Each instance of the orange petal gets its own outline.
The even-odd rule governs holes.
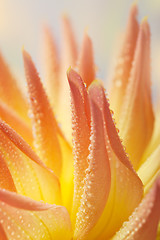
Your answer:
[[[4,103],[0,101],[0,118],[4,120],[6,122],[14,129],[31,145],[32,145],[33,141],[32,133],[30,127],[19,117],[17,113]]]
[[[2,159],[1,151],[0,154],[0,187],[8,190],[16,192],[16,188],[14,184],[13,179],[9,170],[3,158]]]
[[[0,55],[0,83],[1,81],[0,88],[0,98],[8,105],[12,108],[24,119],[28,121],[29,121],[28,114],[27,115],[28,110],[26,102],[22,93],[19,88],[15,79],[12,75],[10,71],[1,54]]]
[[[0,119],[0,150],[5,161],[10,171],[15,185],[18,193],[28,196],[36,200],[43,200],[47,202],[54,203],[61,203],[60,188],[59,182],[56,176],[50,171],[48,169],[42,161],[38,157],[24,140],[13,130],[6,124]]]
[[[139,27],[138,23],[136,19],[137,15],[137,7],[135,3],[131,8],[130,12],[127,26],[123,42],[118,60],[115,71],[114,77],[113,77],[111,93],[110,95],[112,108],[115,112],[115,116],[117,123],[119,120],[119,115],[121,111],[121,107],[124,100],[124,97],[129,78],[130,72],[132,65],[135,49],[138,33]]]
[[[26,197],[13,193],[6,191],[0,189],[0,220],[2,228],[3,228],[2,233],[6,232],[5,233],[9,240],[28,239],[42,239],[46,240],[51,239],[71,239],[71,226],[69,217],[68,213],[64,207],[53,205],[46,204],[39,202],[34,201]]]
[[[111,172],[111,188],[108,199],[107,203],[101,216],[95,227],[91,231],[87,237],[88,240],[99,238],[97,239],[109,239],[119,228],[122,224],[127,219],[134,209],[139,203],[142,197],[143,193],[143,187],[141,181],[133,169],[125,152],[122,145],[116,130],[112,117],[112,113],[109,108],[109,105],[106,99],[104,90],[100,83],[96,81],[91,84],[89,91],[92,90],[94,98],[102,112],[104,121],[106,144],[106,146],[110,162]]]
[[[0,232],[1,240],[9,240],[1,224],[0,225]]]
[[[126,150],[129,155],[134,167],[137,168],[139,164],[140,159],[151,137],[152,132],[153,128],[154,120],[152,105],[151,101],[150,78],[150,56],[149,51],[150,35],[148,23],[145,19],[141,24],[140,29],[134,60],[134,64],[131,72],[131,76],[128,85],[125,98],[124,103],[122,110],[122,114],[120,120],[120,133],[124,142],[125,147],[126,145]]]
[[[45,27],[44,32],[44,57],[45,75],[46,85],[48,94],[51,101],[51,103],[54,107],[54,111],[57,112],[57,110],[59,99],[60,84],[59,73],[59,61],[58,57],[57,48],[54,39],[50,30],[48,27]]]
[[[105,143],[104,128],[103,123],[102,114],[99,108],[95,99],[94,93],[91,88],[89,93],[91,106],[91,138],[90,136],[91,142],[89,149],[90,153],[88,157],[88,162],[89,166],[86,171],[86,176],[84,180],[84,189],[81,201],[81,205],[77,214],[76,224],[75,228],[74,237],[76,239],[88,239],[87,235],[95,225],[99,219],[105,207],[110,189],[111,180],[110,171],[109,161]]]
[[[87,32],[85,32],[83,41],[82,48],[80,53],[79,68],[79,73],[83,80],[86,84],[88,87],[94,79],[95,77],[95,69],[93,53],[92,43],[91,40],[88,35]]]
[[[158,178],[153,187],[150,191],[145,197],[139,206],[138,206],[130,217],[128,222],[125,222],[120,230],[113,239],[114,240],[120,240],[118,239],[124,240],[122,239],[129,240],[131,239],[136,240],[145,240],[156,239],[157,233],[158,224],[160,220],[160,178]]]
[[[90,123],[88,117],[90,114],[87,104],[88,103],[89,103],[87,92],[86,90],[83,82],[79,75],[74,71],[69,69],[68,74],[68,80],[70,85],[71,93],[71,97],[72,119],[72,127],[73,133],[72,131],[73,141],[74,163],[74,194],[73,201],[72,216],[72,220],[73,224],[75,223],[76,215],[76,214],[81,203],[80,202],[83,191],[84,182],[83,181],[85,177],[85,171],[88,167],[88,163],[87,159],[89,154],[89,149],[88,149],[90,142]]]
[[[57,123],[45,92],[37,72],[31,58],[28,53],[24,51],[23,53],[25,69],[29,92],[31,110],[32,110],[33,133],[35,142],[35,147],[38,154],[47,166],[54,170],[55,174],[59,177],[61,173],[62,159],[60,147],[57,135]]]

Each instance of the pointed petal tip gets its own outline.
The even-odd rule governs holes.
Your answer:
[[[148,16],[144,16],[146,17],[143,17],[142,21],[141,19],[140,30],[143,31],[147,29],[149,29]]]
[[[26,62],[31,61],[31,57],[29,53],[23,48],[22,47],[22,51],[23,59],[24,63],[28,63]]]
[[[98,86],[103,88],[104,86],[103,81],[99,80],[100,79],[96,79],[90,84],[89,89],[95,86]]]
[[[69,69],[68,67],[66,74],[67,72],[67,74],[68,79],[73,70],[71,66],[69,66]]]
[[[136,0],[132,3],[130,11],[130,14],[135,17],[136,17],[138,13],[138,6],[137,5],[138,1]]]

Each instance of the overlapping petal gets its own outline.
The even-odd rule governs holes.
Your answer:
[[[138,170],[137,172],[142,181],[144,185],[144,191],[147,192],[151,187],[156,179],[160,174],[160,144],[156,149],[146,160],[141,166]]]
[[[0,83],[1,81],[0,88],[0,99],[4,101],[7,105],[14,109],[22,118],[28,122],[29,120],[28,116],[27,115],[28,110],[26,101],[15,79],[10,71],[1,54],[0,55]]]
[[[68,213],[65,208],[61,206],[51,205],[40,202],[35,201],[17,194],[1,189],[0,190],[0,221],[1,225],[0,230],[0,235],[6,240],[15,240],[22,239],[26,240],[29,239],[33,239],[42,240],[40,239],[48,240],[55,239],[59,240],[64,239],[71,239],[71,225]]]
[[[139,25],[136,19],[137,15],[137,8],[136,4],[133,4],[131,8],[124,38],[119,56],[118,58],[116,67],[112,82],[111,95],[110,93],[111,103],[111,104],[113,111],[114,109],[116,122],[120,121],[119,120],[119,116],[121,111],[122,105],[126,91],[130,74],[130,70],[131,70],[136,45],[138,34],[139,29]]]
[[[153,129],[154,122],[154,118],[151,99],[150,66],[150,35],[149,26],[146,20],[144,19],[141,24],[134,59],[134,64],[132,68],[129,82],[127,88],[123,106],[122,109],[122,113],[120,117],[120,122],[119,127],[121,136],[124,141],[124,145],[126,146],[126,150],[129,155],[135,169],[137,169],[139,165],[142,155],[151,137]]]
[[[12,191],[16,192],[16,188],[11,174],[5,161],[4,160],[1,155],[1,151],[0,154],[0,188],[6,189]]]
[[[107,203],[101,217],[94,228],[91,231],[87,238],[88,239],[106,239],[113,236],[114,232],[119,229],[122,224],[129,216],[142,199],[143,189],[142,183],[141,181],[133,169],[125,152],[120,140],[115,126],[112,117],[112,113],[109,108],[109,104],[106,99],[104,90],[100,83],[95,82],[91,85],[90,89],[92,89],[93,95],[103,115],[104,121],[104,125],[106,140],[106,146],[109,157],[111,172],[111,188],[108,199]]]
[[[4,120],[6,122],[15,130],[31,145],[33,144],[33,141],[32,132],[29,125],[21,119],[17,113],[11,108],[4,103],[5,102],[0,101],[0,118]]]
[[[114,240],[147,240],[156,239],[157,234],[157,230],[158,224],[160,220],[160,178],[158,178],[153,187],[150,191],[145,197],[139,206],[135,210],[132,214],[128,221],[123,224],[123,226],[113,239]]]
[[[88,235],[92,229],[96,224],[102,214],[106,204],[109,194],[111,181],[109,160],[106,148],[103,121],[103,116],[96,101],[95,97],[91,90],[89,93],[91,113],[91,129],[90,138],[91,142],[89,147],[88,166],[86,170],[86,175],[84,181],[84,187],[80,206],[77,215],[76,224],[74,234],[74,239],[88,239]]]
[[[60,186],[58,178],[52,173],[38,157],[35,153],[29,146],[17,133],[1,120],[0,121],[0,147],[1,155],[6,163],[11,174],[16,188],[17,192],[24,195],[36,200],[43,200],[49,203],[54,203],[61,204],[61,199]]]
[[[73,200],[72,215],[72,219],[73,225],[75,224],[76,216],[76,214],[81,203],[80,203],[82,192],[83,194],[84,180],[85,176],[86,172],[85,172],[88,167],[88,163],[87,159],[89,154],[90,134],[90,112],[88,95],[86,89],[82,80],[78,74],[70,68],[68,71],[68,78],[70,86],[71,92],[71,96],[72,118],[72,129],[73,143],[74,165],[74,193]]]

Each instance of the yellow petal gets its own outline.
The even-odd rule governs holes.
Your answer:
[[[125,95],[131,69],[135,50],[139,27],[138,23],[136,19],[137,15],[137,6],[134,4],[131,9],[130,12],[127,27],[125,33],[123,42],[120,53],[118,59],[115,71],[112,82],[111,94],[110,95],[111,102],[111,106],[115,113],[115,118],[117,123],[119,120],[119,115],[121,111],[121,107],[124,100],[124,95]]]
[[[119,229],[123,222],[127,219],[134,209],[139,203],[142,197],[143,193],[143,187],[141,181],[135,172],[125,152],[122,144],[119,137],[115,126],[112,117],[112,113],[109,108],[109,104],[106,99],[104,90],[100,83],[94,81],[90,88],[94,88],[94,96],[103,114],[104,121],[104,125],[106,130],[105,134],[106,140],[106,146],[109,157],[111,170],[111,188],[107,202],[102,215],[96,225],[91,231],[87,237],[87,240],[100,239],[109,239]]]
[[[138,207],[133,213],[130,217],[128,222],[125,222],[120,230],[113,239],[114,240],[147,240],[156,239],[157,233],[158,224],[160,220],[160,177],[155,183],[153,187],[150,191],[145,197],[141,203]]]
[[[158,108],[155,109],[155,117],[154,128],[151,139],[144,153],[139,165],[140,165],[145,162],[148,157],[155,151],[160,143],[160,126],[159,122],[160,114],[159,107],[157,106]]]
[[[32,133],[30,128],[25,121],[22,120],[17,113],[3,102],[0,101],[0,118],[4,120],[6,122],[22,136],[31,146],[33,142],[33,140]]]
[[[151,99],[150,67],[150,38],[149,25],[145,19],[141,24],[135,54],[134,60],[134,64],[132,69],[130,79],[127,88],[126,95],[124,100],[124,104],[122,108],[122,114],[121,114],[119,127],[121,136],[124,141],[124,145],[126,146],[126,150],[129,155],[132,162],[133,166],[137,169],[139,162],[146,147],[151,137],[153,129],[154,118]]]
[[[7,190],[16,192],[16,188],[14,184],[12,176],[9,170],[5,161],[2,156],[2,154],[0,151],[0,188],[2,188],[7,189]]]
[[[60,80],[59,77],[59,60],[57,51],[57,47],[55,43],[55,41],[49,28],[47,27],[45,27],[44,32],[44,58],[45,74],[45,78],[46,82],[47,92],[51,101],[52,106],[53,105],[55,113],[57,113],[58,109],[57,110],[59,103]]]
[[[91,40],[88,35],[87,32],[85,32],[83,41],[82,48],[80,53],[79,66],[79,73],[83,80],[88,87],[95,78],[95,69],[93,53],[93,49]]]
[[[17,133],[1,120],[0,121],[0,149],[2,156],[6,163],[9,169],[11,174],[18,193],[28,196],[36,200],[44,200],[45,202],[54,203],[60,204],[61,202],[60,185],[57,177],[50,171],[29,146]]]
[[[52,205],[46,204],[39,202],[34,201],[28,198],[5,190],[0,189],[0,224],[1,222],[0,234],[4,234],[1,236],[6,236],[8,240],[13,240],[24,239],[22,240],[31,239],[35,239],[39,240],[44,239],[44,240],[53,239],[59,240],[66,239],[71,240],[71,226],[70,222],[69,215],[65,208],[61,206]]]
[[[80,205],[81,196],[83,192],[84,181],[83,181],[85,177],[85,171],[88,167],[88,163],[87,159],[89,154],[89,149],[88,149],[90,142],[90,119],[87,119],[90,117],[90,113],[88,95],[83,82],[79,75],[74,71],[69,69],[68,74],[68,78],[70,86],[71,92],[71,97],[72,119],[72,125],[73,133],[72,131],[73,141],[74,166],[74,194],[73,199],[72,216],[72,220],[73,224],[71,225],[75,224],[76,214]]]
[[[62,163],[62,159],[60,147],[57,134],[57,123],[45,92],[37,72],[31,58],[28,53],[24,51],[23,54],[27,81],[29,93],[30,100],[30,104],[33,116],[32,115],[33,131],[34,139],[35,143],[35,147],[38,154],[45,164],[53,170],[57,176],[60,176],[61,172]]]
[[[12,75],[10,71],[1,54],[0,55],[0,83],[1,81],[0,88],[0,98],[8,105],[12,108],[15,109],[20,116],[28,122],[29,122],[28,114],[28,110],[27,106],[26,101],[24,98],[23,94],[20,90],[15,79]]]
[[[138,170],[137,172],[142,181],[144,185],[144,190],[146,194],[153,184],[155,180],[160,174],[160,144],[156,149],[146,160],[141,166]]]
[[[89,92],[91,111],[91,131],[90,138],[91,142],[89,148],[90,153],[88,157],[88,163],[89,165],[86,171],[86,175],[84,181],[84,187],[82,196],[81,203],[77,216],[74,234],[74,239],[88,239],[88,234],[96,224],[100,217],[103,211],[107,201],[110,189],[111,179],[109,161],[105,143],[104,128],[103,121],[103,117],[96,100],[94,94],[94,89],[90,88]]]

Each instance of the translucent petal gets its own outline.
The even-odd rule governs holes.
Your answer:
[[[87,235],[92,229],[95,225],[99,219],[103,211],[107,201],[110,188],[111,181],[109,161],[105,143],[104,129],[103,122],[103,117],[101,112],[97,104],[94,93],[90,88],[89,94],[90,98],[91,110],[91,137],[90,135],[91,142],[89,147],[90,153],[88,158],[88,162],[89,166],[86,171],[86,176],[84,182],[84,189],[81,201],[81,205],[77,214],[76,224],[75,228],[74,237],[76,239],[88,239]]]
[[[93,53],[93,49],[91,40],[88,35],[87,32],[85,32],[83,41],[82,48],[80,53],[79,66],[79,73],[83,80],[88,87],[95,78],[95,69]]]
[[[111,101],[111,106],[115,113],[115,118],[117,123],[119,120],[119,115],[121,111],[121,107],[124,100],[124,97],[126,90],[129,78],[130,72],[132,65],[135,49],[138,34],[139,28],[139,27],[138,23],[136,19],[137,15],[137,7],[135,3],[131,8],[128,21],[127,26],[125,33],[124,38],[121,49],[118,59],[115,71],[112,82],[112,85],[110,97]]]
[[[159,122],[160,114],[159,106],[157,106],[157,108],[155,110],[155,118],[154,127],[151,139],[144,153],[139,165],[140,165],[145,162],[148,157],[154,152],[159,145],[160,143],[160,126]]]
[[[115,126],[112,117],[112,113],[109,108],[109,104],[106,99],[104,90],[100,83],[96,82],[93,82],[90,87],[94,92],[94,96],[95,100],[99,106],[103,114],[104,121],[106,142],[106,146],[109,157],[110,164],[111,170],[111,188],[107,202],[102,215],[96,225],[91,231],[87,237],[87,239],[92,240],[97,238],[100,239],[107,239],[113,235],[119,228],[122,224],[127,219],[134,209],[140,202],[143,194],[143,187],[141,181],[133,169],[131,164],[129,161],[119,137]]]
[[[119,232],[113,238],[113,240],[142,240],[151,240],[149,239],[155,240],[157,235],[157,230],[158,224],[160,220],[160,177],[156,182],[153,187],[150,191],[145,197],[141,203],[135,210],[132,214],[127,222],[125,222]]]
[[[44,64],[43,64],[45,68],[45,76],[47,91],[48,94],[52,105],[53,105],[55,113],[57,113],[58,109],[57,110],[59,103],[59,94],[60,88],[59,69],[59,58],[55,41],[49,28],[45,26],[44,31]]]
[[[22,136],[31,146],[33,142],[33,140],[32,133],[30,128],[28,124],[20,118],[18,114],[12,109],[3,102],[0,101],[0,118],[4,120],[6,122]]]
[[[33,63],[28,53],[24,51],[23,53],[25,68],[28,87],[30,100],[30,104],[32,112],[33,133],[34,137],[36,151],[45,164],[53,170],[57,176],[60,176],[61,172],[62,163],[62,159],[60,147],[57,134],[57,123],[54,116],[46,94],[40,81],[40,79]]]
[[[2,157],[1,151],[0,153],[0,188],[2,188],[12,191],[16,192],[16,188],[14,184],[13,179],[9,170],[7,166],[7,165]]]
[[[160,144],[156,149],[146,160],[141,166],[138,170],[137,172],[142,181],[144,185],[144,189],[145,193],[150,189],[154,182],[157,177],[160,176]]]
[[[126,150],[129,155],[134,167],[136,170],[138,166],[143,153],[151,137],[153,129],[154,119],[151,99],[150,66],[150,36],[149,27],[147,21],[143,20],[141,24],[140,29],[138,40],[136,48],[134,60],[134,64],[132,68],[130,79],[128,84],[125,98],[119,125],[120,131],[121,136],[124,141],[124,145],[126,146]]]
[[[0,119],[0,149],[2,156],[6,163],[9,169],[11,174],[18,193],[28,196],[36,200],[44,200],[45,202],[61,204],[60,186],[59,182],[57,178],[45,165],[38,157],[24,140],[13,130],[6,124]]]
[[[30,239],[35,239],[39,240],[43,239],[45,240],[54,239],[58,240],[65,239],[71,239],[71,226],[69,216],[65,208],[60,206],[46,204],[39,202],[34,201],[26,197],[13,193],[6,191],[0,190],[0,222],[3,229],[4,230],[0,229],[1,233],[5,233],[9,240],[16,240],[21,239],[25,240]]]
[[[27,105],[23,95],[19,88],[15,79],[10,71],[1,54],[0,55],[0,83],[1,81],[0,88],[0,98],[8,105],[12,108],[15,109],[20,116],[28,122],[29,120],[27,113],[28,111]]]

